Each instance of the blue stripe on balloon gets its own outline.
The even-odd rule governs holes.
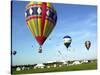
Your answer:
[[[69,36],[65,36],[62,38],[72,38]]]

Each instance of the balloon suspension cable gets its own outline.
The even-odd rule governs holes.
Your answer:
[[[67,51],[70,51],[69,47],[68,49],[67,47]]]
[[[67,51],[69,51],[69,49],[67,47]]]
[[[89,51],[89,48],[86,49]]]
[[[40,45],[39,49],[39,53],[42,53],[42,46]]]

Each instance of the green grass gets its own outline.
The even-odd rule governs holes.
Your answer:
[[[39,69],[40,68],[35,69],[25,70],[21,71],[17,71],[13,70],[12,73],[15,74],[22,74],[35,73],[40,73],[53,72],[57,72],[70,71],[83,70],[90,70],[97,69],[97,62],[93,62],[91,63],[83,64],[70,66],[65,65],[65,66],[53,68],[54,67],[49,68]]]

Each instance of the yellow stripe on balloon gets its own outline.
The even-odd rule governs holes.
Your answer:
[[[47,36],[47,34],[49,30],[50,26],[50,21],[48,19],[47,22],[45,33],[46,38]]]
[[[34,1],[30,1],[28,5],[30,5],[34,4]]]
[[[47,7],[50,7],[51,5],[48,1],[47,3]]]
[[[34,21],[36,29],[37,37],[39,34],[38,23],[38,18],[35,18]]]
[[[50,22],[51,21],[47,20],[48,21],[45,33],[46,38],[50,27]]]
[[[40,37],[41,35],[41,18],[38,18],[38,31]]]
[[[48,29],[46,36],[48,37],[49,33],[51,29],[51,24],[50,22]]]
[[[29,21],[27,22],[29,30],[32,32],[33,36],[35,36],[34,31],[34,29],[33,31],[30,23]]]
[[[50,22],[48,31],[47,36],[47,38],[52,31],[53,29],[53,24],[54,23]]]
[[[38,18],[38,30],[39,36],[42,36],[41,31],[41,18]],[[42,2],[38,2],[38,4],[42,4]]]
[[[43,32],[43,36],[46,36],[46,31],[48,27],[47,28],[48,24],[48,20],[46,18],[45,23]]]
[[[35,36],[37,36],[36,26],[33,19],[31,20],[32,26],[33,31],[34,29]]]
[[[38,4],[42,4],[42,2],[38,2]]]

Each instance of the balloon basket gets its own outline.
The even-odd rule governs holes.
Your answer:
[[[42,53],[42,47],[40,45],[38,53]]]

